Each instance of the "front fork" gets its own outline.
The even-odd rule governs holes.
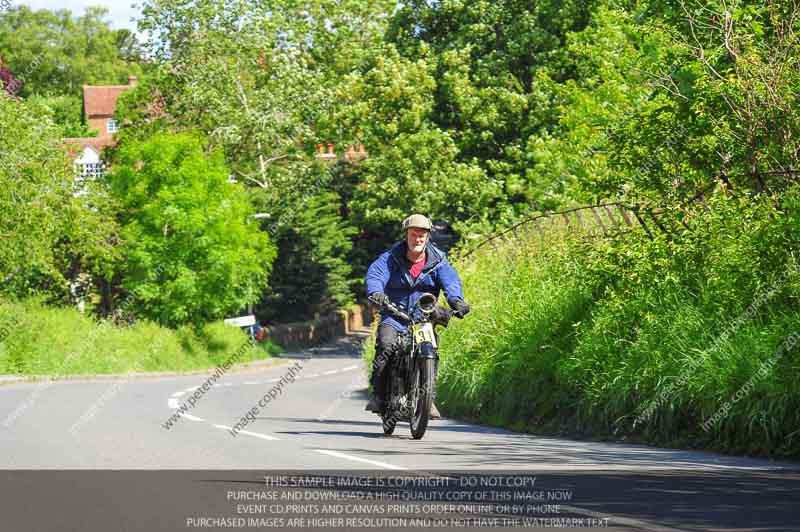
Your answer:
[[[435,402],[436,392],[436,382],[438,374],[438,350],[432,342],[426,341],[417,344],[412,340],[410,346],[406,344],[402,350],[402,355],[394,357],[394,364],[392,364],[389,391],[389,410],[396,412],[405,411],[416,397],[412,397],[414,367],[418,359],[434,359],[434,372],[432,382],[428,383],[432,398]]]
[[[435,402],[436,394],[436,385],[438,374],[438,364],[439,360],[438,353],[438,349],[430,342],[424,342],[420,344],[416,354],[419,359],[433,359],[434,363],[434,371],[431,380],[428,384],[432,400]],[[416,361],[412,359],[412,363],[413,365]]]

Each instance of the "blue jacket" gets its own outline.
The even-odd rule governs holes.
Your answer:
[[[448,301],[457,298],[464,299],[461,281],[456,271],[447,261],[444,253],[431,243],[426,246],[426,261],[422,271],[416,280],[412,280],[409,270],[410,263],[405,256],[407,248],[404,240],[394,244],[390,249],[379,256],[369,267],[366,276],[366,289],[367,295],[377,292],[386,294],[391,302],[406,313],[412,309],[421,295],[426,292],[434,294],[438,298],[442,289]],[[383,311],[380,324],[388,323],[401,332],[406,330],[410,324]]]

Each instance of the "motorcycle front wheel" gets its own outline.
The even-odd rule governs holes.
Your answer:
[[[394,431],[396,426],[397,420],[397,416],[391,412],[384,415],[382,424],[383,428],[384,435],[391,435]]]
[[[414,410],[410,420],[411,435],[415,439],[420,439],[424,436],[428,424],[433,395],[434,377],[434,360],[430,358],[418,358],[415,363],[411,381],[413,389],[412,397],[414,398],[412,405]]]

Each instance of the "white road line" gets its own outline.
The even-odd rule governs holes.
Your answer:
[[[321,450],[317,450],[317,452],[350,460],[357,461],[391,469],[405,470],[406,468],[368,459],[356,457],[333,451]],[[168,407],[171,409],[178,409],[179,405],[178,398],[188,393],[192,393],[202,387],[198,385],[189,387],[183,390],[173,393],[168,400]],[[360,365],[353,365],[347,367],[308,375],[296,376],[295,380],[302,378],[312,378],[335,374],[358,369]],[[269,435],[244,430],[240,430],[236,434],[243,434],[270,441],[280,440],[279,438]],[[255,385],[279,382],[282,378],[275,378],[263,381],[245,381],[240,384]],[[202,418],[185,413],[178,414],[192,421],[196,421],[205,422]],[[231,427],[215,424],[214,427],[226,430],[233,430]],[[233,386],[238,383],[219,383],[218,386]]]
[[[270,441],[274,441],[279,440],[279,438],[269,435],[243,430],[239,430],[236,434],[244,434]],[[215,424],[212,426],[225,430],[232,431],[234,428],[223,425]]]
[[[257,432],[251,432],[248,430],[241,430],[236,433],[239,434],[246,434],[255,438],[262,438],[260,439],[265,440],[272,441],[279,440],[281,439],[274,436],[270,436],[269,434],[260,434]],[[214,425],[216,428],[224,430],[233,430],[233,428],[226,425]]]
[[[245,430],[241,430],[237,432],[239,433],[237,434],[243,434],[252,436],[258,438],[272,441],[279,440],[279,438],[269,435],[258,433],[253,432]]]
[[[336,457],[354,461],[361,462],[393,470],[406,470],[407,468],[390,464],[383,462],[362,458],[349,455],[335,451],[318,449],[314,449],[314,451]]]

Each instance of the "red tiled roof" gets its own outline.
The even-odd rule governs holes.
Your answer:
[[[95,86],[83,85],[84,110],[87,118],[102,116],[112,116],[118,98],[121,93],[126,90],[132,88],[132,85],[103,86]]]

